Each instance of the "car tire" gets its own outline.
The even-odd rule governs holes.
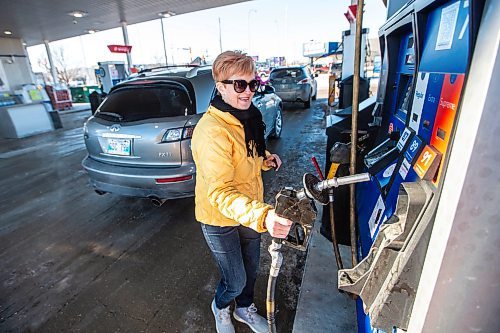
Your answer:
[[[311,107],[312,93],[312,89],[309,96],[309,99],[305,102],[304,103],[304,108],[309,108]]]
[[[280,104],[278,107],[277,105],[277,111],[274,126],[273,132],[270,137],[273,139],[279,139],[281,135],[283,126],[283,123],[282,108]]]

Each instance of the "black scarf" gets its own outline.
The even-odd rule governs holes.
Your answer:
[[[224,102],[220,95],[216,95],[211,101],[211,105],[223,112],[228,112],[240,121],[244,128],[246,148],[247,150],[247,156],[254,157],[254,146],[258,155],[258,156],[265,157],[266,146],[264,137],[265,131],[265,124],[262,119],[262,115],[257,107],[255,107],[252,103],[248,110],[239,110]]]

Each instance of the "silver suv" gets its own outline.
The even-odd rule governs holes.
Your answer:
[[[193,68],[181,67],[163,69],[159,72],[155,70],[146,70],[133,79],[121,83],[113,88],[92,117],[88,119],[84,125],[84,139],[88,153],[82,163],[96,192],[102,194],[110,192],[126,196],[150,198],[154,204],[161,205],[165,200],[193,196],[196,171],[190,148],[191,137],[194,127],[208,107],[215,90],[211,68],[206,66]],[[253,102],[260,110],[266,123],[266,136],[280,136],[282,127],[281,100],[273,92],[272,87],[268,87],[255,94]]]
[[[311,100],[315,100],[317,95],[317,83],[315,79],[316,74],[312,75],[308,67],[304,66],[297,67],[284,67],[273,69],[270,74],[269,79],[270,83],[275,89],[277,95],[285,102],[303,102],[305,108],[309,108],[311,105]]]

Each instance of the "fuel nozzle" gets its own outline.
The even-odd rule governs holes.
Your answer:
[[[294,222],[291,227],[288,236],[283,241],[284,244],[290,247],[298,249],[302,251],[306,250],[311,231],[316,217],[316,209],[311,199],[304,197],[298,198],[298,192],[291,188],[288,187],[281,190],[276,196],[275,213]]]
[[[294,222],[287,237],[282,243],[288,246],[302,251],[306,250],[317,213],[314,203],[316,201],[323,205],[329,204],[329,193],[328,189],[344,185],[366,181],[370,180],[370,175],[366,173],[334,178],[321,181],[315,176],[307,172],[303,177],[303,188],[297,191],[289,187],[282,189],[276,196],[276,201],[275,210],[277,214],[286,218]]]
[[[356,183],[369,181],[370,177],[369,173],[365,173],[357,174],[341,177],[336,177],[322,181],[312,174],[306,173],[303,177],[303,182],[304,188],[297,192],[298,198],[307,197],[316,201],[323,205],[329,204],[329,193],[328,189],[334,188],[339,186],[352,184]]]

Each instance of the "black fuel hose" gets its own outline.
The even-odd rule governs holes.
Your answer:
[[[269,331],[271,333],[276,333],[275,314],[275,302],[274,297],[275,293],[275,289],[277,278],[270,275],[268,280],[267,291],[266,305],[267,313],[267,319]]]

